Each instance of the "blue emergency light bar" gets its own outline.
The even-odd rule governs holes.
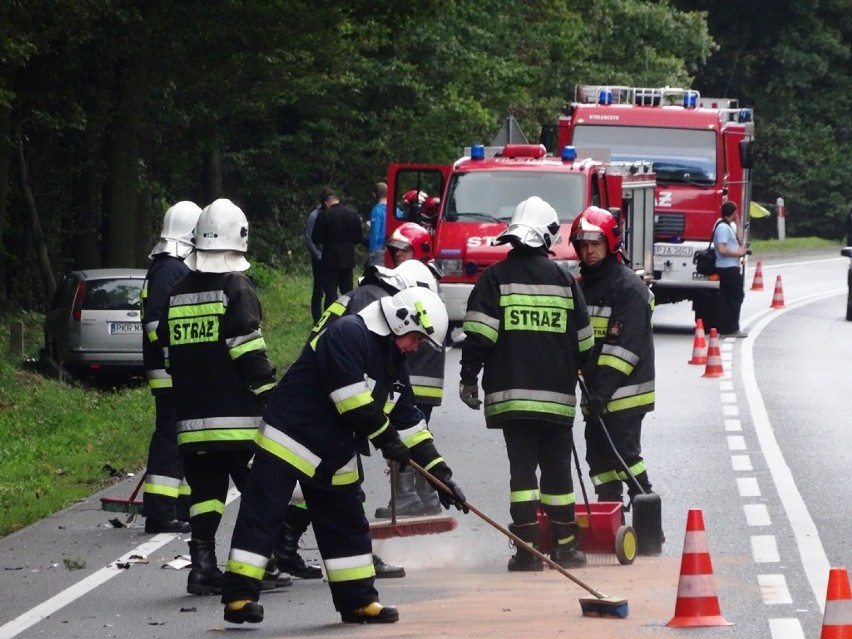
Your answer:
[[[611,105],[613,101],[613,93],[611,89],[607,88],[603,88],[598,90],[598,101],[597,99],[599,105]]]
[[[481,160],[485,158],[485,149],[484,145],[478,144],[480,145],[473,145],[471,149],[471,160]]]
[[[686,91],[683,96],[683,107],[687,109],[695,109],[697,106],[698,93],[694,91]]]

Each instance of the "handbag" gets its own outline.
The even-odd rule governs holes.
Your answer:
[[[701,275],[708,276],[712,275],[716,273],[716,253],[713,244],[713,239],[718,222],[713,229],[707,248],[695,252],[693,258],[693,262],[696,272]]]

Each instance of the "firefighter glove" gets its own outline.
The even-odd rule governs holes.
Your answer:
[[[452,507],[462,511],[466,514],[469,512],[469,508],[465,505],[466,498],[460,486],[452,478],[452,473],[448,466],[444,464],[437,466],[432,470],[432,475],[444,485],[451,492],[449,493],[439,486],[434,486],[438,494],[439,500],[446,510]]]
[[[398,463],[400,472],[407,465],[410,459],[410,451],[406,445],[398,438],[395,439],[381,447],[383,456],[387,459]]]
[[[461,381],[459,389],[459,395],[462,402],[463,402],[472,409],[479,410],[483,402],[478,398],[478,386],[476,382],[468,383]]]
[[[589,421],[598,422],[603,416],[606,403],[605,399],[599,395],[591,393],[587,400],[586,407]]]

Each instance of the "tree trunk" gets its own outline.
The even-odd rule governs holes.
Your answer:
[[[52,299],[56,286],[46,246],[44,240],[40,221],[34,197],[30,187],[27,167],[21,135],[18,130],[17,141],[17,156],[19,168],[19,175],[21,192],[24,200],[28,224],[30,231],[45,294],[45,299]]]
[[[113,123],[113,135],[108,144],[108,161],[104,243],[105,266],[110,267],[133,267],[136,263],[136,211],[138,202],[139,170],[139,149],[137,133],[144,93],[140,77],[143,73],[144,63],[140,56],[131,61],[129,69],[117,72],[122,79],[117,100],[117,110]]]
[[[0,247],[4,244],[3,240],[7,225],[9,169],[12,151],[11,142],[11,110],[3,107],[0,111]],[[0,252],[0,302],[6,302],[5,272],[6,261],[3,252]]]
[[[221,154],[219,149],[209,151],[205,154],[203,171],[204,197],[204,202],[200,204],[202,208],[219,198],[225,197],[224,193],[222,173]]]

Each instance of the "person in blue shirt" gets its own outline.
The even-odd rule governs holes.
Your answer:
[[[740,338],[747,337],[747,333],[740,330],[739,321],[741,307],[744,297],[744,281],[741,262],[748,250],[743,241],[742,223],[735,203],[728,201],[721,206],[721,219],[717,222],[713,235],[713,242],[716,254],[716,267],[719,278],[718,330],[721,336]]]
[[[375,184],[373,195],[377,202],[372,208],[370,214],[369,235],[363,238],[362,244],[367,247],[369,254],[365,267],[382,265],[384,261],[385,236],[386,230],[387,197],[388,187],[383,181]],[[397,214],[401,216],[401,212]]]

